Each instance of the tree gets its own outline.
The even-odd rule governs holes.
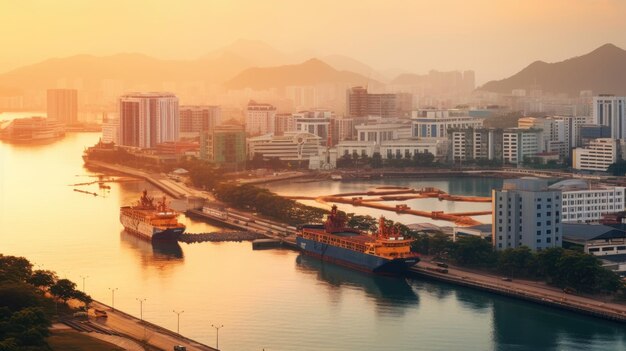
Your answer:
[[[523,246],[518,248],[508,248],[501,252],[498,259],[498,270],[502,273],[511,276],[518,276],[522,277],[535,276],[537,263],[536,258],[528,247]]]
[[[481,237],[473,236],[459,237],[456,242],[452,246],[451,255],[454,261],[459,264],[473,266],[492,266],[496,259],[496,255],[493,250],[491,243]]]
[[[383,162],[381,154],[378,152],[374,152],[371,159],[371,164],[372,168],[380,168],[383,166]]]
[[[612,164],[607,168],[607,172],[615,176],[622,176],[626,175],[626,161],[622,160],[620,160],[615,163]]]
[[[86,309],[89,305],[93,300],[89,295],[81,291],[77,290],[75,290],[72,297],[73,298],[83,303]]]
[[[9,256],[5,256],[0,253],[0,281],[18,281],[25,282],[31,276],[32,272],[32,264],[26,259],[22,257]]]
[[[67,279],[59,279],[50,289],[50,293],[63,301],[64,303],[71,298],[75,297],[76,288],[76,284],[71,281]]]
[[[54,285],[58,278],[54,272],[47,270],[35,270],[32,274],[28,281],[28,282],[36,287],[40,288],[49,289],[53,285]]]

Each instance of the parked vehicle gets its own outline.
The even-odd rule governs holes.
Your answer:
[[[512,279],[508,277],[504,277],[500,279],[502,279],[502,281],[511,282],[512,280]]]
[[[107,312],[101,309],[94,309],[94,312],[97,318],[98,317],[102,318],[106,318],[108,317]]]
[[[436,271],[440,273],[448,273],[448,269],[444,268],[437,268]]]
[[[438,264],[436,265],[443,268],[447,268],[449,267],[448,264],[440,262],[435,263]]]

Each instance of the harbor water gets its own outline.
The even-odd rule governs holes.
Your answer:
[[[185,335],[214,347],[216,334],[211,324],[224,324],[219,334],[220,349],[226,350],[622,350],[626,349],[626,330],[622,325],[468,289],[430,281],[372,276],[315,260],[287,249],[253,250],[250,242],[236,242],[156,245],[126,234],[119,223],[119,206],[133,202],[145,187],[155,195],[160,193],[142,181],[110,183],[111,189],[99,189],[97,184],[79,187],[98,196],[74,192],[72,184],[92,181],[97,174],[84,169],[81,155],[83,148],[98,142],[98,133],[68,133],[65,138],[48,144],[28,145],[0,144],[0,254],[26,256],[40,268],[55,270],[61,276],[74,280],[85,291],[100,302],[113,304],[111,289],[115,289],[115,307],[139,317],[139,299],[144,299],[143,318],[175,331],[177,318],[173,310],[180,311],[180,332]],[[433,185],[453,193],[487,195],[491,184],[479,185],[472,179],[442,180]],[[374,187],[377,182],[306,184],[306,193],[329,194],[346,190],[327,187]],[[189,232],[209,232],[221,229],[184,217]],[[407,222],[428,222],[418,218]]]

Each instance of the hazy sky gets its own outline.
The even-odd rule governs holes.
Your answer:
[[[509,76],[537,59],[551,62],[582,54],[609,42],[626,49],[626,0],[525,0],[521,1],[453,0],[385,0],[317,0],[313,1],[295,0],[166,0],[0,0],[0,72],[48,58],[85,53],[103,55],[124,52],[139,52],[162,58],[195,58],[240,38],[262,40],[282,51],[289,52],[305,50],[320,56],[331,54],[348,55],[380,69],[402,69],[420,73],[430,70],[475,69],[478,82]]]

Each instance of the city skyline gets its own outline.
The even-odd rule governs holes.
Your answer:
[[[378,71],[389,73],[409,72],[422,74],[432,70],[475,70],[478,84],[508,76],[537,60],[556,62],[586,52],[607,43],[625,47],[626,40],[620,35],[626,28],[619,15],[626,10],[626,4],[615,1],[553,1],[547,4],[536,1],[497,3],[487,1],[430,3],[397,1],[391,4],[342,2],[338,4],[325,1],[307,4],[278,1],[269,12],[267,5],[242,0],[235,2],[189,2],[172,8],[161,2],[139,3],[65,1],[61,3],[38,2],[0,5],[0,28],[11,31],[14,35],[0,39],[0,45],[10,48],[0,60],[0,72],[52,58],[84,54],[101,56],[122,53],[140,53],[163,59],[194,59],[208,55],[240,39],[267,42],[295,63],[311,57],[343,55],[368,64]],[[32,22],[47,26],[45,33],[33,29]],[[301,13],[317,20],[314,25],[302,20]],[[126,10],[118,11],[122,4]]]

